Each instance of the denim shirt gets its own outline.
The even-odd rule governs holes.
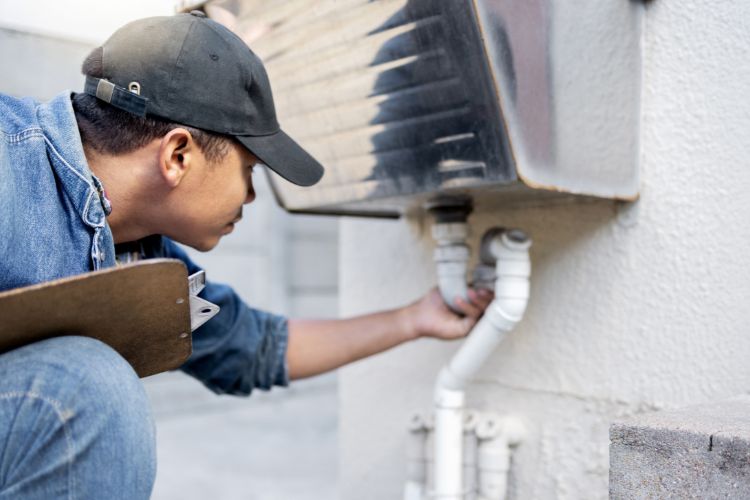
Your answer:
[[[0,94],[0,253],[0,291],[115,266],[115,252],[113,236],[106,219],[103,186],[91,172],[86,161],[69,93],[65,92],[43,104],[28,98],[19,99]],[[192,355],[182,368],[216,393],[249,394],[253,388],[269,389],[274,385],[287,385],[288,378],[285,358],[288,334],[286,318],[249,308],[230,287],[208,282],[200,296],[222,307],[220,313],[194,332]],[[176,258],[183,261],[191,274],[199,269],[176,244],[164,237],[147,238],[146,256]]]

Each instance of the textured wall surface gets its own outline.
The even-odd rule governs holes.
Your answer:
[[[494,225],[519,226],[534,237],[532,296],[523,324],[505,340],[468,391],[469,406],[521,416],[531,432],[514,457],[511,482],[512,498],[575,499],[606,498],[608,482],[608,428],[612,420],[650,410],[676,407],[727,397],[750,390],[750,309],[746,300],[750,297],[750,164],[749,38],[750,4],[742,0],[708,3],[697,1],[658,0],[647,3],[644,42],[644,81],[642,111],[642,185],[640,202],[630,205],[596,202],[496,211],[478,208],[470,219],[474,249],[483,231]],[[458,345],[421,340],[345,369],[340,378],[341,499],[398,498],[405,472],[404,445],[408,415],[429,409],[434,376]],[[384,222],[347,220],[342,223],[340,281],[342,313],[349,314],[393,306],[412,300],[435,283],[428,222],[419,220]]]

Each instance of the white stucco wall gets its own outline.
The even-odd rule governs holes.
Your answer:
[[[654,0],[646,6],[642,135],[642,194],[638,204],[619,206],[608,201],[489,212],[480,205],[470,219],[475,249],[480,235],[491,225],[518,226],[534,236],[532,297],[524,322],[500,347],[468,392],[469,406],[521,416],[531,432],[514,457],[511,486],[512,499],[581,499],[606,497],[608,476],[608,425],[615,418],[639,412],[723,398],[750,390],[750,159],[750,3],[744,1]],[[340,377],[340,498],[366,500],[400,497],[404,477],[404,441],[409,414],[430,409],[432,380],[457,345],[423,339],[342,370]],[[341,308],[346,315],[399,305],[416,297],[435,283],[429,225],[420,219],[383,222],[348,219],[341,223]]]

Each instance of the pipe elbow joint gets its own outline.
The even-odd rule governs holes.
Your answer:
[[[528,288],[528,281],[524,290],[513,290],[514,294],[506,294],[504,290],[495,289],[496,298],[491,304],[488,309],[503,317],[502,322],[510,321],[519,322],[522,318],[527,307],[529,297]]]
[[[518,254],[522,254],[527,253],[531,245],[531,240],[525,232],[519,229],[508,229],[496,227],[486,231],[481,240],[480,245],[480,258],[483,263],[491,265],[504,258],[511,258],[511,260],[516,260]]]
[[[486,232],[482,239],[480,251],[480,257],[485,264],[494,264],[496,277],[495,286],[495,300],[492,307],[498,310],[501,315],[508,319],[520,320],[525,311],[530,293],[529,279],[531,272],[531,264],[529,254],[531,240],[523,231],[516,229],[507,230],[499,228],[493,228]]]
[[[465,245],[456,245],[449,247],[440,247],[435,249],[435,257],[438,285],[441,295],[445,303],[454,310],[455,307],[454,302],[457,296],[465,300],[468,300],[468,289],[466,281],[466,274],[469,251]]]

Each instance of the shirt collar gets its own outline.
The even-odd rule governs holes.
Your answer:
[[[85,157],[79,132],[72,105],[70,92],[65,92],[44,103],[40,104],[37,109],[37,118],[45,139],[51,165],[73,205],[85,223],[92,227],[103,227],[105,223],[107,202],[100,182],[92,175]]]

